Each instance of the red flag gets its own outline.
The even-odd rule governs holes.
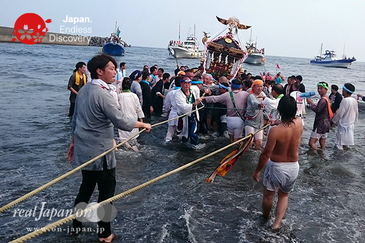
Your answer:
[[[277,68],[280,69],[280,67],[278,63],[277,64]]]
[[[250,134],[248,138],[241,142],[241,143],[238,148],[225,157],[220,163],[220,164],[206,180],[206,182],[211,183],[212,183],[216,175],[218,174],[222,176],[226,176],[225,175],[233,166],[245,151],[247,150],[248,146],[252,140],[254,135]]]

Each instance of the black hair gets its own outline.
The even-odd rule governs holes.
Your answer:
[[[97,69],[100,69],[104,71],[106,66],[109,62],[112,62],[115,68],[117,67],[117,64],[114,58],[108,55],[104,54],[100,54],[100,55],[95,56],[89,61],[87,65],[87,69],[89,70],[92,79],[98,79]]]
[[[192,80],[193,81],[201,81],[202,79],[203,78],[199,75],[195,75]]]
[[[124,66],[126,63],[125,62],[121,62],[120,65],[120,67]]]
[[[149,74],[149,69],[148,68],[144,68],[142,71],[142,74],[144,72],[148,72]]]
[[[153,73],[157,68],[154,66],[153,65],[150,69],[150,73]]]
[[[169,73],[164,73],[163,76],[163,78],[161,79],[165,80],[169,78],[170,76],[170,74]]]
[[[302,77],[303,76],[300,75],[296,76],[296,79],[300,81],[301,83],[302,81]]]
[[[293,86],[294,90],[299,90],[300,86],[300,83],[296,82],[294,82]]]
[[[180,77],[176,77],[175,80],[175,86],[177,87],[181,87],[181,83],[179,82],[183,79]]]
[[[180,70],[179,68],[178,68],[174,70],[175,76],[177,76],[177,75]]]
[[[75,65],[76,69],[75,68],[74,72],[78,71],[79,68],[82,68],[85,64],[85,66],[87,65],[83,62],[79,62]]]
[[[294,120],[296,116],[297,107],[297,103],[295,99],[289,95],[284,95],[280,100],[277,109],[281,117],[281,120],[284,125],[289,126],[291,122],[292,123],[294,124]]]
[[[146,80],[147,77],[151,75],[149,74],[151,73],[144,71],[142,73],[142,80]]]
[[[250,80],[244,80],[243,83],[245,86],[245,87],[250,88],[252,85],[252,81]]]
[[[345,83],[344,86],[345,88],[351,91],[352,92],[348,92],[346,89],[345,91],[349,93],[351,95],[355,90],[355,86],[350,83]]]
[[[233,79],[231,82],[232,84],[237,85],[241,85],[242,84],[240,80],[238,79]]]
[[[158,70],[162,72],[163,73],[164,73],[164,69],[162,68],[158,68]]]
[[[130,89],[131,85],[131,83],[132,83],[130,78],[128,77],[124,77],[122,84],[122,90],[126,90]]]
[[[335,89],[333,90],[338,91],[339,87],[337,85],[333,84],[332,86],[331,84],[331,89]]]
[[[284,89],[282,85],[280,84],[275,84],[277,85],[273,85],[272,90],[274,90],[278,95],[283,94],[284,94]]]

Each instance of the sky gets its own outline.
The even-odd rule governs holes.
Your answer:
[[[216,16],[226,19],[230,17],[237,17],[241,23],[252,26],[252,39],[257,41],[257,48],[265,48],[266,55],[291,57],[312,58],[319,54],[321,45],[323,42],[323,50],[328,49],[336,51],[338,58],[345,54],[349,57],[355,56],[358,61],[365,62],[365,0],[231,0],[227,1],[217,0],[204,1],[190,0],[179,1],[157,0],[152,1],[144,0],[113,0],[105,1],[87,0],[65,0],[61,1],[47,0],[0,0],[0,26],[13,27],[18,17],[26,13],[35,13],[41,16],[44,20],[51,19],[52,23],[47,24],[49,31],[59,33],[64,28],[85,28],[89,30],[90,34],[80,34],[85,35],[107,37],[114,30],[116,21],[121,29],[121,36],[127,43],[136,46],[166,48],[170,40],[178,40],[180,22],[181,40],[185,40],[189,33],[194,34],[194,24],[196,28],[196,36],[200,43],[200,49],[205,48],[201,42],[203,31],[209,32],[212,37],[221,31],[225,27],[216,20]],[[92,22],[85,23],[63,22],[67,17],[88,18]],[[251,30],[239,30],[240,39],[245,42],[250,39]]]

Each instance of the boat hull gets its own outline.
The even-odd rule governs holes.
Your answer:
[[[328,67],[346,68],[348,68],[350,66],[352,62],[356,61],[356,59],[339,59],[341,60],[324,61],[311,60],[310,63],[316,65]]]
[[[114,43],[111,42],[104,44],[102,51],[102,52],[112,56],[120,56],[124,55],[125,51],[124,47],[120,44],[118,43]]]
[[[260,53],[252,53],[247,56],[247,57],[244,61],[244,63],[247,63],[255,65],[260,65],[264,63],[263,61],[264,59],[264,55]]]
[[[175,58],[200,58],[204,56],[204,51],[196,50],[189,49],[185,47],[173,46],[168,46],[168,50],[170,55],[171,55]]]

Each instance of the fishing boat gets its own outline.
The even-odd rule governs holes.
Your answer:
[[[111,33],[111,35],[108,39],[106,43],[103,45],[102,52],[112,56],[121,56],[125,54],[124,43],[119,35],[120,35],[120,31],[119,26],[117,28],[117,24],[116,22],[115,31]]]
[[[203,50],[199,50],[199,45],[197,39],[195,35],[195,24],[194,26],[194,34],[187,37],[186,41],[182,42],[180,40],[180,25],[179,28],[179,40],[177,41],[170,40],[168,47],[169,55],[171,55],[175,58],[200,58],[204,56],[204,52]]]
[[[238,35],[237,36],[238,40],[235,39],[235,33],[238,33],[238,29],[247,29],[251,27],[246,25],[240,24],[238,19],[234,17],[229,18],[228,20],[217,17],[218,21],[225,25],[227,27],[206,42],[205,60],[203,66],[205,72],[210,73],[217,81],[220,76],[225,76],[229,79],[235,77],[244,60],[247,56],[247,53],[240,43]],[[229,31],[222,35],[221,34],[228,30]]]
[[[246,60],[245,58],[244,63],[247,63],[255,65],[259,65],[264,64],[265,60],[264,52],[264,48],[260,49],[257,48],[257,41],[254,42],[251,37],[252,35],[252,28],[251,30],[250,39],[248,43],[247,41],[245,48],[246,46],[247,54],[248,54]]]
[[[356,61],[356,59],[354,57],[350,58],[346,58],[344,55],[342,59],[337,59],[336,56],[335,51],[326,50],[323,54],[318,55],[312,60],[309,62],[312,64],[328,67],[348,68],[350,66],[352,62]],[[322,46],[321,44],[321,49],[320,53],[322,53]]]

